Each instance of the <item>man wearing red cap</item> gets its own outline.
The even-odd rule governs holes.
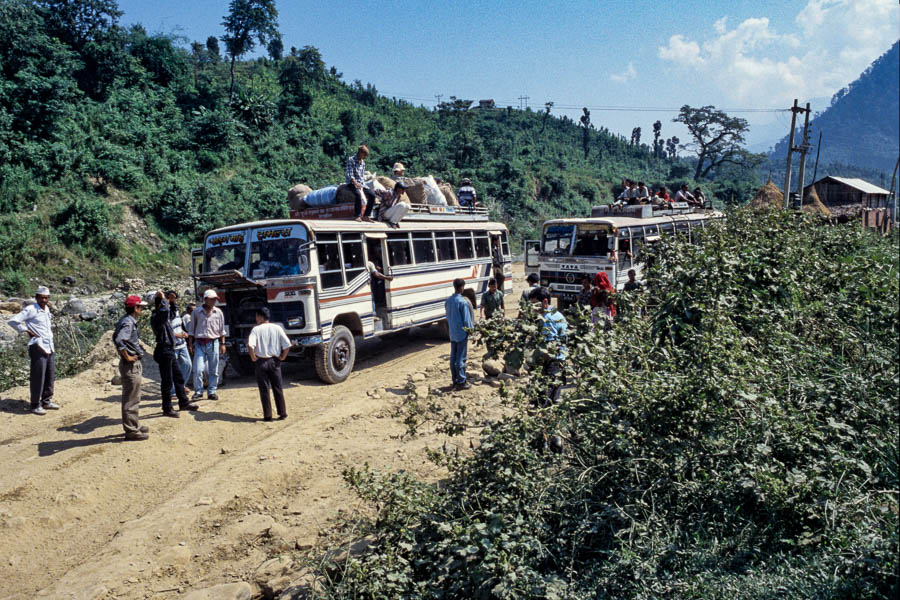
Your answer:
[[[144,353],[140,343],[137,320],[146,304],[138,295],[129,295],[125,301],[125,314],[116,325],[113,335],[113,342],[120,357],[119,367],[122,383],[122,417],[126,440],[147,440],[149,428],[138,424],[138,410],[141,396],[142,366],[141,360]]]

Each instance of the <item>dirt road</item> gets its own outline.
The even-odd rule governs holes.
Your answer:
[[[360,504],[341,479],[341,470],[349,465],[411,470],[430,480],[442,475],[425,457],[425,448],[439,446],[444,440],[435,435],[401,440],[404,426],[394,413],[412,377],[434,387],[446,385],[449,345],[427,329],[362,344],[353,376],[338,387],[320,384],[309,366],[285,366],[288,420],[263,423],[254,379],[233,377],[219,392],[219,402],[202,401],[200,411],[172,419],[161,416],[158,377],[152,358],[146,357],[141,422],[152,428],[148,442],[122,442],[119,387],[108,383],[112,370],[109,359],[95,369],[57,383],[56,399],[64,408],[41,417],[27,414],[27,388],[10,389],[0,400],[0,534],[0,598],[173,598],[183,591],[229,581],[251,580],[265,560],[290,548],[311,546],[339,518],[359,510]],[[468,393],[493,399],[492,388],[484,382]],[[470,373],[478,373],[478,350],[470,350]]]

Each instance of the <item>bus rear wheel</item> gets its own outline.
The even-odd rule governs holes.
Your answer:
[[[317,374],[324,383],[334,384],[342,382],[348,378],[353,369],[356,351],[354,338],[350,330],[339,324],[333,329],[331,338],[327,344],[323,344],[317,347],[315,363]]]

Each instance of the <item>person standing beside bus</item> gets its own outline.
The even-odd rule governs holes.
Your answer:
[[[204,292],[202,305],[195,309],[191,317],[191,329],[188,340],[189,348],[193,351],[194,401],[202,400],[204,387],[202,374],[206,371],[208,375],[207,399],[212,400],[218,400],[217,394],[219,357],[225,353],[225,325],[224,314],[216,305],[218,297],[214,290],[209,289]]]
[[[187,347],[187,340],[186,325],[184,317],[179,311],[177,304],[178,294],[173,290],[169,290],[165,292],[169,307],[169,320],[173,330],[175,338],[175,344],[174,349],[177,364],[185,384],[190,380],[192,365],[192,360]],[[172,395],[176,394],[173,383]]]
[[[51,323],[51,313],[49,307],[49,289],[45,286],[38,286],[35,295],[35,301],[9,320],[8,324],[19,333],[27,333],[30,337],[28,345],[28,352],[30,360],[30,410],[34,415],[46,415],[45,409],[60,409],[59,405],[53,401],[55,373],[55,348]]]
[[[545,407],[558,402],[561,388],[565,383],[564,365],[567,358],[567,332],[568,324],[564,316],[551,305],[551,295],[548,289],[544,287],[539,287],[531,292],[529,300],[536,304],[536,308],[542,319],[542,331],[544,338],[548,345],[547,351],[542,353],[544,365],[543,372],[548,379],[548,385],[542,405]]]
[[[466,366],[468,334],[467,329],[471,329],[474,325],[469,302],[462,294],[465,287],[465,279],[458,278],[453,281],[454,293],[445,303],[445,311],[448,324],[451,344],[450,365],[453,388],[457,390],[466,390],[471,388],[471,384],[467,382]]]
[[[496,312],[504,317],[505,313],[504,295],[498,288],[497,282],[495,278],[491,278],[488,283],[488,290],[483,293],[481,299],[481,308],[483,319],[490,319]]]
[[[346,165],[346,184],[353,186],[356,192],[356,198],[354,208],[355,221],[363,221],[372,222],[371,216],[375,202],[375,197],[374,192],[365,187],[365,160],[369,155],[369,148],[365,145],[360,145],[356,154],[348,158]]]
[[[126,440],[140,441],[148,439],[148,427],[139,425],[138,413],[141,396],[143,350],[140,343],[137,320],[147,305],[138,295],[130,295],[125,300],[125,314],[118,322],[114,330],[112,339],[117,352],[120,356],[119,368],[122,384],[122,420]]]
[[[171,305],[161,292],[157,292],[154,297],[154,308],[151,318],[151,325],[156,341],[153,356],[159,367],[161,380],[160,387],[162,399],[162,410],[164,416],[178,418],[180,413],[175,411],[172,405],[172,397],[173,391],[178,400],[179,410],[186,410],[193,411],[198,409],[198,405],[189,401],[185,392],[185,384],[178,360],[175,348],[178,341],[170,319]]]
[[[591,304],[593,316],[592,319],[595,324],[601,321],[602,318],[605,322],[610,322],[616,317],[616,307],[613,298],[615,291],[606,273],[601,271],[595,274],[594,281],[594,287],[591,298]]]
[[[277,324],[270,323],[270,310],[266,307],[261,307],[256,310],[255,316],[257,325],[251,330],[248,341],[248,346],[251,359],[255,364],[256,377],[262,406],[264,422],[273,420],[269,390],[271,386],[279,421],[287,418],[286,408],[283,391],[283,383],[281,371],[281,363],[286,359],[291,346],[291,342],[282,327]]]

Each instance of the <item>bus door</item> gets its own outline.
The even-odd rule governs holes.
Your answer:
[[[203,248],[191,248],[191,262],[192,276],[194,291],[194,299],[199,301],[198,280],[195,278],[202,272],[203,264]]]
[[[389,313],[387,309],[387,286],[389,282],[376,277],[370,273],[369,285],[371,290],[372,306],[375,317],[375,331],[390,329]],[[383,274],[387,274],[387,268],[384,260],[385,252],[384,244],[387,237],[385,233],[377,232],[365,232],[367,264],[371,263]]]
[[[527,240],[523,242],[525,270],[526,277],[532,273],[539,273],[540,267],[539,257],[540,253],[540,240]]]
[[[499,290],[503,293],[506,276],[505,275],[505,265],[508,260],[509,252],[509,248],[505,233],[501,231],[489,231],[492,266],[491,272],[493,277],[496,281]]]

